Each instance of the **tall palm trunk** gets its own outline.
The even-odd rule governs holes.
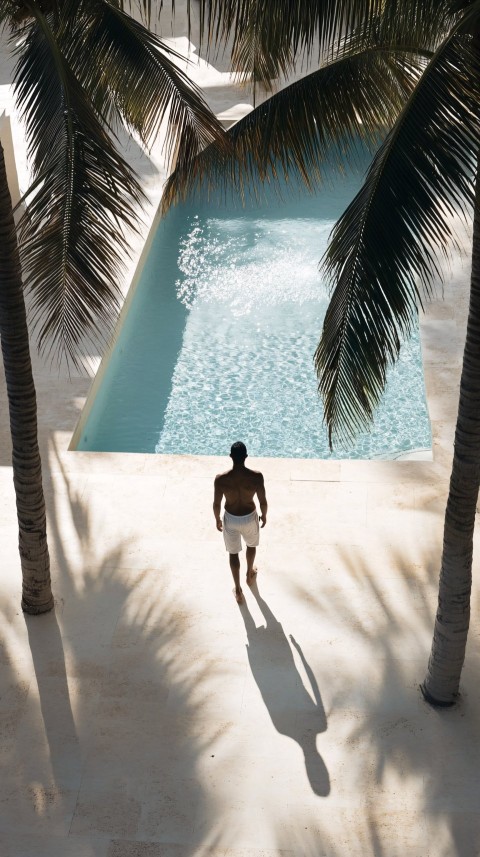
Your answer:
[[[13,473],[19,529],[19,548],[23,578],[22,609],[29,613],[44,613],[53,607],[50,578],[49,557],[46,533],[46,515],[42,482],[41,463],[37,435],[37,418],[36,399],[29,347],[29,342],[16,231],[7,181],[3,149],[0,144],[0,335],[8,397],[12,446]]]
[[[444,538],[437,613],[431,653],[422,691],[428,702],[446,706],[453,704],[458,694],[460,677],[464,659],[469,624],[473,550],[473,537],[480,478],[480,167],[477,166],[476,192],[474,213],[471,287],[466,339],[461,377],[459,406],[455,436],[453,464],[444,525]]]

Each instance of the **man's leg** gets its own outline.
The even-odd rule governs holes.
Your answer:
[[[256,547],[246,547],[247,571],[247,582],[250,586],[254,582],[256,575],[256,569],[254,566],[254,562],[256,554]]]
[[[242,590],[240,586],[240,562],[238,553],[234,554],[229,553],[229,558],[230,566],[235,586],[235,596],[238,603],[242,603],[243,599],[243,595]]]

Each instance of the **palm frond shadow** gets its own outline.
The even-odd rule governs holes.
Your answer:
[[[343,740],[356,758],[360,778],[379,796],[374,806],[366,805],[360,810],[368,820],[370,841],[367,852],[383,857],[390,853],[388,837],[393,831],[385,824],[389,812],[409,811],[423,814],[429,831],[442,829],[435,853],[444,857],[477,852],[480,845],[480,800],[475,785],[478,768],[478,747],[480,732],[480,694],[473,678],[480,665],[479,635],[472,629],[463,680],[468,689],[454,709],[434,709],[424,702],[419,689],[427,664],[435,613],[440,556],[389,547],[389,566],[396,569],[395,577],[384,574],[380,557],[366,557],[357,546],[337,546],[338,564],[351,581],[346,589],[325,586],[322,595],[304,591],[300,583],[292,584],[296,597],[308,599],[318,616],[319,624],[335,625],[337,632],[329,650],[332,656],[331,676],[324,675],[324,685],[332,691],[328,700],[330,733],[333,737],[339,729]],[[343,783],[333,777],[332,794],[342,792]],[[341,635],[348,639],[349,654],[346,658]],[[335,645],[340,645],[340,652],[335,654]]]
[[[201,836],[214,846],[216,839],[214,807],[203,789],[199,768],[203,756],[223,737],[202,713],[208,701],[211,681],[220,681],[215,663],[191,658],[196,636],[178,594],[169,590],[161,563],[154,569],[126,567],[127,540],[120,541],[98,561],[98,528],[71,477],[64,471],[52,441],[50,461],[55,481],[47,496],[50,540],[56,600],[55,611],[44,617],[24,617],[11,609],[11,599],[0,600],[3,621],[0,645],[2,718],[8,725],[3,756],[5,777],[0,787],[0,824],[17,811],[20,818],[15,835],[27,837],[33,829],[48,836],[55,823],[66,824],[73,834],[111,837],[112,842],[135,838],[151,842],[175,840],[180,825],[188,842],[199,814],[203,820]],[[157,600],[147,597],[154,577]],[[64,548],[66,529],[70,530],[68,553]],[[79,550],[71,547],[76,537]]]

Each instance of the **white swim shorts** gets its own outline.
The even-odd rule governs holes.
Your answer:
[[[225,511],[223,521],[223,532],[226,550],[231,554],[241,553],[242,547],[241,536],[248,547],[256,547],[259,543],[259,519],[256,511],[244,516],[239,516],[233,515]]]

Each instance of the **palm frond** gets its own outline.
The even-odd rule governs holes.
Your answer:
[[[135,227],[136,207],[141,203],[142,193],[133,173],[117,152],[56,42],[46,19],[35,6],[35,18],[16,68],[14,82],[18,103],[27,125],[29,155],[32,161],[34,182],[29,192],[28,206],[20,224],[21,250],[27,288],[32,292],[32,319],[39,332],[39,348],[43,351],[50,342],[49,350],[78,364],[76,349],[84,334],[100,334],[106,340],[116,316],[120,301],[121,246],[124,227]]]
[[[270,33],[272,38],[263,42],[272,53],[286,49],[292,50],[295,55],[300,47],[307,53],[318,50],[323,51],[330,48],[333,41],[343,33],[349,31],[363,22],[368,22],[371,17],[380,11],[383,0],[309,0],[277,0],[273,3],[265,4],[265,15],[261,16],[265,23],[268,16],[272,22]],[[240,40],[252,19],[252,10],[259,5],[256,0],[199,0],[201,28],[208,43],[215,43],[222,39],[232,37],[235,46]]]
[[[379,15],[370,19],[371,29],[376,31],[380,40],[384,42],[393,38],[396,42],[401,41],[412,46],[412,49],[426,45],[438,47],[440,43],[449,33],[460,16],[451,9],[450,0],[385,0]]]
[[[130,14],[136,10],[146,27],[150,28],[153,10],[159,17],[163,7],[163,0],[157,0],[153,5],[151,0],[119,0],[118,5],[121,10]],[[172,0],[172,11],[174,8],[174,0]],[[154,4],[154,9],[152,8]]]
[[[413,55],[431,58],[434,52],[451,30],[457,16],[448,13],[446,6],[447,0],[385,0],[380,13],[371,17],[366,25],[361,25],[342,35],[332,48],[333,57],[352,55],[376,46],[383,51],[393,48],[398,54],[401,46],[407,55]]]
[[[234,44],[231,61],[240,81],[249,81],[262,83],[268,91],[272,88],[272,81],[281,76],[287,74],[293,63],[293,52],[290,45],[283,40],[279,32],[280,22],[278,16],[272,13],[272,7],[261,0],[252,0],[249,9],[249,15],[246,23]],[[271,49],[272,44],[276,44],[276,50]]]
[[[202,152],[185,171],[181,164],[166,183],[163,199],[164,210],[188,193],[207,192],[218,188],[242,193],[247,184],[261,197],[261,182],[273,180],[281,173],[288,180],[293,177],[299,178],[309,190],[324,179],[326,163],[329,167],[334,163],[341,171],[346,161],[355,161],[360,138],[374,150],[386,128],[391,126],[412,90],[422,67],[416,57],[406,58],[404,48],[399,46],[399,55],[392,49],[382,52],[375,47],[351,56],[345,56],[281,90],[236,124],[228,133],[231,145],[231,151],[223,152],[211,147]]]
[[[272,3],[261,3],[257,0],[199,0],[202,39],[208,48],[231,38],[234,68],[241,70],[240,61],[250,58],[249,69],[253,68],[251,58],[254,51],[256,79],[268,86],[269,79],[292,68],[301,53],[306,59],[316,58],[323,63],[326,57],[334,58],[336,43],[354,31],[364,33],[373,27],[379,16],[399,27],[402,23],[414,43],[425,39],[425,35],[447,28],[455,14],[450,8],[451,0],[324,0],[320,2],[316,0],[276,0]]]
[[[478,112],[480,71],[479,58],[466,26],[458,28],[438,49],[397,121],[375,158],[362,188],[335,227],[325,259],[325,271],[335,285],[315,358],[331,445],[334,439],[347,444],[353,440],[357,431],[368,427],[384,388],[388,366],[397,358],[402,338],[411,332],[423,294],[431,292],[435,278],[440,277],[439,254],[447,256],[455,236],[450,218],[452,214],[468,218],[473,197],[474,167],[480,144],[480,125]]]
[[[12,17],[14,11],[11,0],[0,0],[0,27],[2,30],[7,27],[11,27]]]
[[[185,60],[141,24],[130,17],[109,0],[81,0],[65,7],[63,27],[59,34],[59,42],[72,69],[102,114],[107,110],[109,124],[114,123],[115,116],[123,118],[129,127],[137,132],[144,143],[149,144],[154,140],[163,121],[167,119],[165,146],[166,155],[169,159],[183,144],[185,137],[189,142],[189,149],[182,156],[192,158],[207,145],[214,142],[225,146],[225,135],[222,127],[207,105],[199,90],[178,64],[185,64]]]

